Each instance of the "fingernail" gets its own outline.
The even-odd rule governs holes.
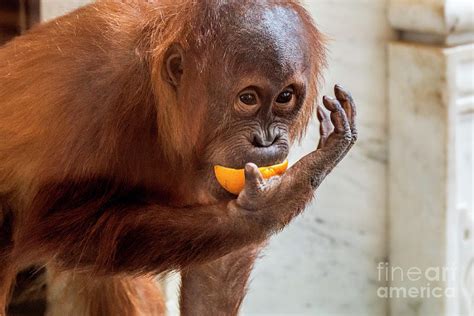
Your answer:
[[[252,172],[252,166],[250,164],[246,164],[245,169],[246,172],[248,173]]]

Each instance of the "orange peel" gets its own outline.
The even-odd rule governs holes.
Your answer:
[[[245,185],[245,173],[244,169],[237,169],[229,168],[218,165],[217,164],[214,168],[215,175],[218,182],[224,189],[233,194],[238,195],[243,189]],[[263,167],[258,168],[264,179],[266,179],[283,174],[287,170],[288,166],[288,160],[286,160],[282,163],[271,166]]]

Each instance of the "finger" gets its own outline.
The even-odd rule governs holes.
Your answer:
[[[256,191],[260,190],[261,186],[263,185],[264,181],[263,177],[257,166],[253,163],[247,163],[244,170],[245,176],[245,191]]]
[[[324,154],[326,161],[325,165],[327,170],[330,172],[343,158],[347,153],[352,141],[351,131],[347,116],[344,109],[338,100],[325,96],[323,100],[325,106],[331,113],[331,120],[334,127],[334,133],[330,134],[327,140]]]
[[[334,90],[335,96],[342,106],[349,120],[352,116],[352,106],[350,100],[349,93],[344,90],[340,85],[335,85]]]
[[[333,125],[332,124],[329,116],[321,106],[317,106],[317,116],[320,123],[320,139],[318,147],[318,149],[324,147],[325,144],[329,136],[333,129]]]
[[[334,90],[337,98],[343,107],[343,108],[346,113],[350,127],[351,133],[351,141],[349,145],[345,151],[334,163],[333,168],[343,159],[352,148],[355,143],[357,139],[356,116],[357,112],[355,103],[350,93],[343,88],[339,85],[336,85]]]
[[[340,103],[335,99],[324,95],[323,99],[323,103],[327,109],[331,112],[331,119],[333,126],[334,124],[334,129],[335,133],[340,134],[349,134],[350,130],[349,123],[346,115]]]
[[[245,185],[243,190],[239,194],[237,199],[237,203],[243,207],[249,210],[253,210],[257,208],[258,195],[261,190],[263,186],[264,180],[258,168],[255,164],[251,163],[247,163],[244,169],[245,179]]]
[[[336,97],[342,106],[346,114],[351,130],[354,139],[357,136],[356,119],[357,112],[355,103],[350,93],[343,88],[339,85],[336,85],[334,89]]]

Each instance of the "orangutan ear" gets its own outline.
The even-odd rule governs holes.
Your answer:
[[[179,44],[172,44],[168,49],[165,55],[164,59],[163,72],[162,70],[163,79],[171,84],[172,86],[177,87],[179,86],[183,72],[184,52],[182,48]]]

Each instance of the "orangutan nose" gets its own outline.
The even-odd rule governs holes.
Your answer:
[[[263,135],[259,133],[257,133],[253,135],[252,143],[255,147],[264,148],[272,146],[278,139],[280,137],[278,133],[268,133],[267,135]]]

